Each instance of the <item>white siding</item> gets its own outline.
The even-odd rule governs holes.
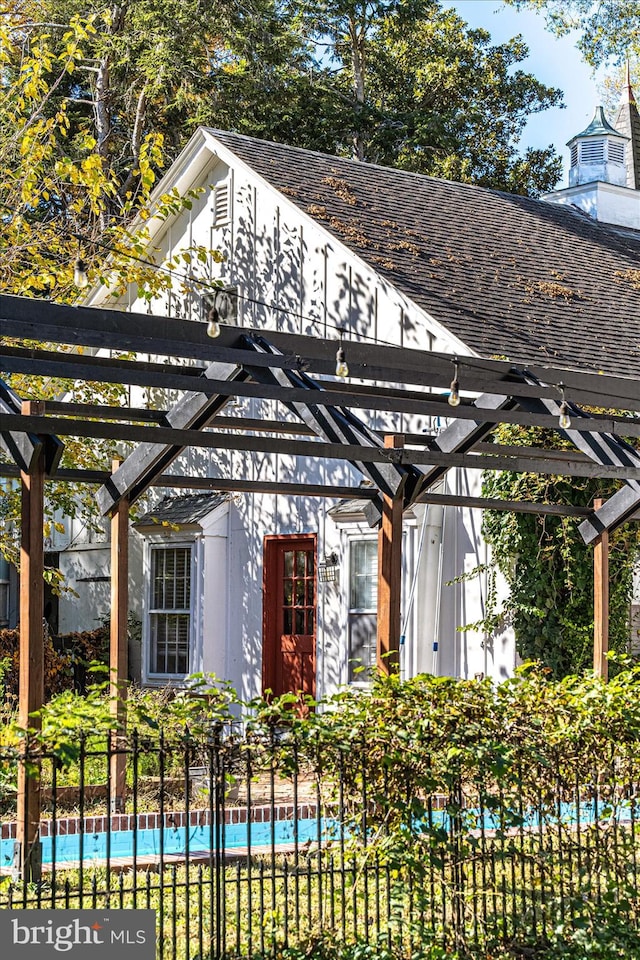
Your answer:
[[[212,186],[229,175],[228,165],[214,159],[199,180],[205,192],[190,212],[173,221],[153,243],[167,259],[194,242],[210,244],[223,252],[223,260],[198,269],[197,275],[220,279],[241,289],[240,322],[255,327],[305,333],[336,341],[338,328],[344,327],[347,356],[349,340],[361,338],[422,349],[463,353],[463,349],[417,307],[291,203],[238,165],[231,172],[233,221],[221,227],[213,227]],[[205,595],[209,590],[209,565],[216,568],[216,584],[228,583],[224,604],[225,639],[220,636],[222,619],[209,611],[206,600],[200,620],[202,663],[234,682],[244,697],[254,696],[260,691],[262,628],[262,551],[264,534],[318,532],[318,557],[335,548],[342,559],[342,585],[319,585],[318,636],[318,696],[331,692],[346,676],[346,560],[344,534],[325,515],[333,503],[306,496],[234,496],[224,543],[212,540],[205,549]],[[362,478],[349,464],[292,457],[191,450],[171,470],[215,476],[318,483],[357,484]],[[478,636],[457,629],[482,617],[483,581],[473,582],[443,588],[438,671],[467,676],[486,671],[494,675],[511,669],[514,656],[510,647],[492,659]],[[446,510],[443,579],[452,580],[486,560],[479,532],[480,516],[476,511]],[[152,303],[152,312],[199,318],[198,297],[172,297]],[[271,402],[246,400],[226,413],[246,412],[249,417],[294,419],[288,412]],[[420,431],[430,427],[428,420],[379,414],[369,421],[376,429]],[[419,656],[421,605],[416,603],[408,634],[411,648],[403,654],[411,672],[422,660]],[[417,564],[417,525],[406,528],[405,599]],[[139,312],[148,309],[131,295],[121,304]],[[464,477],[452,480],[462,489],[472,482]]]

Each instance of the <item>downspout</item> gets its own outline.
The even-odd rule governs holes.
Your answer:
[[[423,549],[419,562],[418,578],[420,603],[422,612],[421,621],[422,628],[416,652],[416,673],[435,672],[437,660],[438,634],[440,617],[439,612],[441,596],[441,570],[442,541],[444,518],[444,506],[437,504],[430,504],[425,509],[425,529]]]

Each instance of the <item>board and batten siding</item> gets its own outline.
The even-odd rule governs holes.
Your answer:
[[[344,328],[347,354],[349,341],[361,338],[400,346],[462,354],[467,351],[416,306],[315,221],[244,166],[212,157],[208,168],[201,169],[194,186],[202,190],[191,209],[174,218],[152,242],[157,260],[173,259],[194,243],[221,251],[222,261],[194,262],[182,270],[204,280],[217,280],[239,289],[238,324],[255,328],[275,328],[337,341],[337,328]],[[340,587],[319,587],[318,619],[317,692],[321,698],[347,679],[346,645],[347,613],[347,534],[326,513],[335,502],[302,496],[235,495],[227,519],[226,571],[204,572],[205,581],[215,575],[216,591],[226,582],[226,642],[220,643],[219,622],[214,630],[207,616],[202,621],[202,663],[193,664],[195,670],[209,668],[234,683],[243,697],[259,694],[262,639],[262,543],[265,534],[317,533],[319,558],[335,549],[341,558]],[[172,467],[171,472],[306,483],[357,484],[362,477],[349,463],[276,455],[190,449]],[[503,673],[514,656],[509,648],[494,659],[482,639],[458,628],[481,619],[486,592],[479,577],[477,583],[441,587],[439,671],[469,676],[476,672]],[[479,511],[445,510],[443,578],[451,579],[478,566],[487,558],[479,532]],[[191,295],[181,296],[177,278],[175,291],[146,304],[133,287],[117,306],[140,312],[200,319],[200,299],[196,285]],[[382,413],[366,418],[371,427],[385,431],[431,431],[436,426],[427,419]],[[274,402],[239,398],[224,412],[264,419],[293,418]],[[417,561],[421,509],[406,526],[404,596],[408,596]],[[407,664],[424,663],[414,649],[421,641],[421,624],[425,617],[419,590],[406,632],[413,649],[405,654]],[[214,219],[216,187],[227,183],[229,219],[216,223]],[[472,491],[478,489],[478,471],[468,472],[463,479],[453,471],[446,481],[451,491],[462,482]],[[166,406],[168,397],[134,395],[132,401]]]

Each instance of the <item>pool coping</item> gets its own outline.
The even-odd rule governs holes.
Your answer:
[[[40,820],[40,838],[81,834],[89,834],[150,829],[210,826],[215,819],[215,811],[209,807],[173,811],[102,815],[81,817],[77,816]],[[224,824],[259,823],[297,819],[316,819],[318,811],[318,804],[306,801],[295,805],[291,803],[263,804],[250,806],[224,807]],[[0,829],[0,840],[17,839],[17,821],[2,822]]]

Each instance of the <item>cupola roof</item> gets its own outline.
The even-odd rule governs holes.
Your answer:
[[[602,106],[597,106],[594,117],[585,130],[578,134],[574,135],[568,143],[569,146],[574,140],[592,137],[613,136],[625,140],[629,138],[614,128],[607,120]]]

